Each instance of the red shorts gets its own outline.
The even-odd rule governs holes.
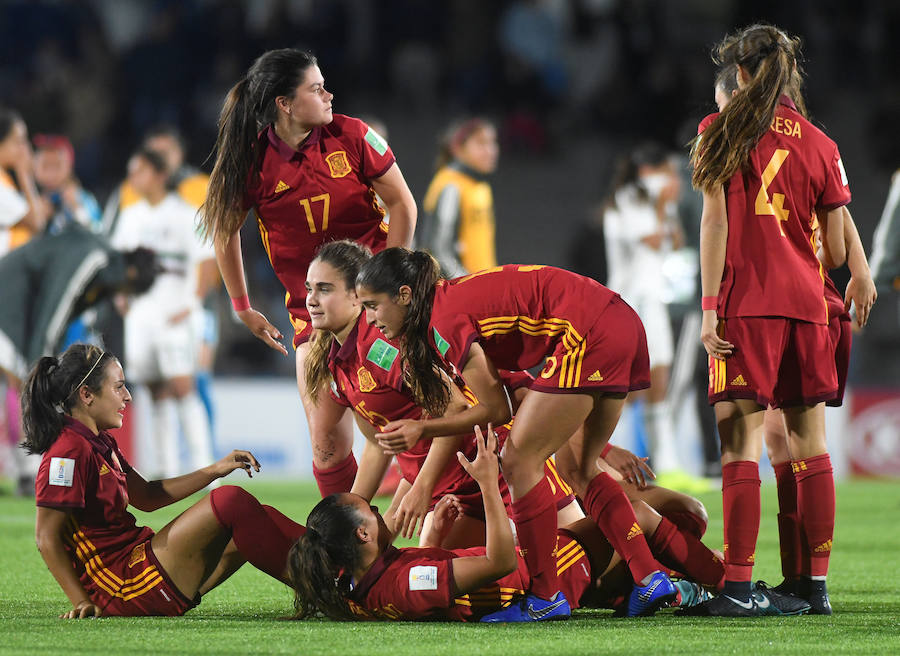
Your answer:
[[[729,399],[751,399],[762,405],[776,408],[803,405],[812,405],[835,398],[838,388],[833,345],[828,326],[779,317],[737,317],[720,322],[720,336],[734,345],[734,353],[724,360],[709,359],[709,387],[708,396],[710,404]]]
[[[557,541],[557,571],[560,587],[569,603],[571,608],[578,608],[580,599],[591,586],[593,582],[590,561],[585,550],[572,533],[564,529],[559,529]]]
[[[294,329],[293,344],[295,350],[302,344],[308,341],[311,337],[313,330],[308,312],[305,307],[288,308],[290,321]]]
[[[615,296],[580,340],[565,338],[561,340],[530,388],[542,392],[579,392],[587,390],[614,393],[621,393],[648,388],[650,384],[649,369],[649,357],[644,327],[635,311],[621,297]]]
[[[827,406],[838,406],[842,405],[848,375],[852,337],[852,329],[850,315],[846,313],[842,315],[832,318],[829,323],[829,332],[834,348],[834,355],[838,386],[837,395],[832,399],[825,402]]]
[[[103,561],[99,567],[91,567],[90,572],[92,583],[89,590],[92,601],[100,607],[104,616],[180,616],[198,604],[200,599],[190,600],[177,589],[157,560],[152,550],[149,539],[117,554],[113,559]]]

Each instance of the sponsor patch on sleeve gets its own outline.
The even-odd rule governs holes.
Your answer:
[[[52,457],[48,474],[48,485],[58,486],[73,487],[75,459]]]
[[[399,353],[398,349],[385,341],[379,338],[371,346],[367,354],[366,359],[386,371],[389,371]]]
[[[409,572],[409,587],[410,591],[423,590],[437,590],[437,566],[413,566]]]
[[[848,180],[846,172],[843,164],[841,159],[839,158],[837,163],[840,171],[842,185],[847,186],[848,184]]]
[[[436,328],[433,328],[435,344],[438,350],[442,357],[445,356],[450,346],[448,342],[441,336]]]
[[[388,146],[385,140],[376,132],[370,127],[369,127],[364,139],[369,145],[374,150],[382,157],[387,151]]]

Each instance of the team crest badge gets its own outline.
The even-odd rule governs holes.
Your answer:
[[[146,558],[146,543],[141,543],[133,549],[129,559],[128,566],[132,567],[138,563],[143,562]]]
[[[351,168],[345,151],[336,151],[326,156],[326,163],[328,164],[330,172],[332,178],[340,178],[345,176],[350,173]]]
[[[359,390],[364,393],[372,391],[376,387],[376,383],[370,372],[363,366],[358,369],[358,378]]]

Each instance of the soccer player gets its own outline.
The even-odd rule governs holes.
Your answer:
[[[249,451],[235,450],[216,463],[177,478],[147,481],[127,463],[109,431],[121,427],[124,412],[131,399],[120,364],[113,355],[91,345],[75,344],[58,358],[45,356],[38,361],[26,382],[23,398],[23,416],[27,450],[43,455],[36,483],[36,542],[46,564],[73,607],[59,617],[78,618],[105,615],[180,615],[198,604],[201,596],[227,578],[247,561],[275,578],[287,583],[286,554],[305,529],[269,506],[263,506],[243,489],[229,485],[215,490],[157,532],[137,524],[127,505],[149,512],[178,501],[235,470],[259,471],[259,464]]]
[[[496,129],[489,121],[476,117],[451,125],[442,141],[436,167],[437,171],[427,190],[423,206],[426,216],[422,223],[417,244],[431,252],[439,262],[445,277],[450,278],[496,266],[495,239],[495,223],[492,190],[487,178],[496,170],[499,151]]]
[[[308,271],[306,303],[315,332],[305,364],[307,388],[314,400],[330,381],[332,397],[340,404],[354,409],[359,427],[368,439],[352,491],[370,501],[392,456],[377,441],[376,434],[392,421],[423,418],[424,412],[416,403],[404,379],[398,347],[386,339],[376,327],[366,322],[356,297],[355,282],[359,269],[371,255],[364,246],[348,240],[327,243],[319,250]],[[438,436],[421,440],[396,454],[406,484],[386,517],[403,537],[412,537],[418,525],[423,540],[427,540],[433,508],[440,499],[449,494],[457,497],[461,515],[444,545],[465,546],[483,543],[483,509],[478,488],[454,458],[458,450],[473,458],[475,453],[475,443],[470,424],[450,418],[478,401],[460,380],[462,390],[448,378],[444,380],[453,398],[443,417],[447,437]],[[547,476],[551,477],[557,509],[566,517],[583,518],[571,490],[548,464]],[[502,482],[501,488],[505,501],[509,500],[506,484]],[[503,440],[508,433],[508,427],[500,427]]]
[[[826,588],[812,585],[810,548],[798,516],[797,505],[797,477],[806,477],[805,470],[794,471],[788,441],[783,412],[779,409],[767,408],[764,419],[764,431],[767,454],[775,474],[779,506],[778,523],[783,582],[774,589],[779,592],[790,593],[809,602],[812,614],[831,614],[832,610]],[[829,330],[833,345],[838,385],[837,395],[825,404],[831,406],[841,406],[847,379],[852,338],[850,306],[854,305],[858,326],[866,325],[871,307],[877,297],[877,293],[860,238],[848,209],[844,205],[844,239],[851,279],[842,298],[828,273],[824,272],[824,296],[828,306]],[[722,68],[716,76],[715,100],[720,113],[738,90],[737,66],[729,65]],[[792,75],[788,96],[801,101],[797,109],[806,117],[801,88],[802,80],[796,70]]]
[[[212,443],[207,415],[196,393],[193,376],[196,366],[196,342],[194,316],[207,292],[206,281],[199,280],[198,271],[214,260],[214,252],[197,232],[195,210],[167,187],[168,167],[159,153],[143,147],[129,160],[129,184],[141,195],[140,200],[124,209],[111,240],[113,246],[122,250],[140,247],[153,248],[158,252],[162,271],[149,291],[132,302],[125,317],[126,363],[130,380],[147,385],[153,398],[153,427],[157,448],[157,471],[169,477],[181,474],[176,429],[170,417],[170,406],[174,405],[192,457],[191,468],[195,469],[212,460]]]
[[[509,420],[508,405],[494,403],[483,389],[497,384],[497,368],[515,371],[545,364],[519,409],[503,452],[504,474],[513,497],[512,514],[533,581],[527,604],[539,608],[558,608],[559,580],[551,558],[556,546],[556,516],[543,466],[553,453],[561,475],[573,488],[585,490],[584,507],[629,566],[636,583],[628,612],[633,615],[651,613],[675,594],[673,586],[650,552],[625,492],[607,472],[597,472],[595,463],[617,423],[628,392],[650,386],[646,339],[639,317],[616,293],[591,280],[554,267],[510,265],[483,271],[450,281],[440,280],[437,262],[426,252],[394,248],[375,255],[360,269],[356,291],[370,321],[390,339],[402,339],[402,355],[417,402],[436,417],[448,401],[438,370],[442,365],[460,373],[481,402],[468,412],[473,424],[482,425],[478,415],[499,424]],[[429,419],[406,424],[380,436],[381,441],[428,436],[439,420]]]
[[[485,438],[476,426],[477,455],[471,462],[460,452],[458,461],[477,482],[482,492],[486,532],[485,546],[450,550],[439,547],[440,535],[451,529],[454,514],[453,504],[442,501],[435,513],[436,543],[422,548],[392,548],[393,535],[376,508],[357,494],[329,495],[314,508],[307,520],[307,531],[291,551],[289,565],[298,619],[319,611],[334,619],[371,619],[394,620],[434,619],[493,622],[504,608],[516,607],[534,581],[523,557],[517,551],[498,485],[497,439],[491,430]],[[583,604],[609,607],[618,598],[627,596],[633,584],[629,575],[618,565],[612,548],[588,518],[554,532],[560,544],[552,562],[566,596],[576,608]],[[677,594],[672,596],[677,604],[687,605],[698,602],[703,593],[697,585],[679,581]],[[529,605],[528,610],[535,620],[544,617],[562,618],[550,610]]]
[[[279,330],[251,306],[244,278],[239,229],[252,209],[273,268],[287,292],[286,304],[294,330],[297,382],[309,426],[313,450],[313,470],[322,495],[350,490],[357,468],[352,452],[352,427],[347,412],[323,393],[314,405],[306,394],[303,370],[311,328],[305,305],[306,272],[318,247],[327,240],[349,238],[365,244],[373,250],[410,243],[416,219],[416,205],[387,142],[362,121],[332,112],[333,93],[328,92],[316,59],[311,54],[293,49],[267,51],[255,61],[244,78],[231,89],[221,112],[215,164],[203,216],[207,235],[215,240],[217,261],[237,315],[260,340],[286,355]],[[375,195],[380,197],[390,212],[390,226],[385,223]]]
[[[805,119],[789,95],[798,65],[799,40],[770,25],[753,25],[725,38],[714,51],[716,63],[736,66],[738,89],[722,112],[703,119],[690,155],[694,166],[693,184],[704,192],[704,209],[701,223],[702,341],[710,357],[710,402],[714,405],[722,443],[724,527],[726,570],[724,593],[691,611],[697,614],[731,616],[804,613],[811,607],[805,601],[751,584],[760,511],[758,462],[761,450],[766,406],[783,408],[793,469],[805,474],[796,478],[798,515],[815,557],[811,559],[811,573],[823,591],[834,527],[834,482],[824,434],[824,401],[834,398],[838,388],[834,359],[820,356],[832,352],[821,262],[817,258],[816,233],[820,229],[824,261],[839,264],[846,257],[842,207],[851,200],[846,176],[836,144]]]
[[[50,213],[50,206],[39,194],[34,181],[32,150],[28,140],[27,126],[19,114],[10,109],[0,107],[0,256],[24,243],[34,235],[43,231]]]

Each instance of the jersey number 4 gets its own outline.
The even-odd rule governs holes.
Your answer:
[[[328,225],[330,201],[330,194],[326,193],[319,195],[302,199],[299,202],[304,210],[311,235],[317,232],[316,220],[313,213],[312,203],[322,202],[321,226],[319,230],[326,232]]]
[[[762,183],[756,198],[755,209],[757,215],[775,217],[781,236],[786,236],[781,224],[789,219],[789,210],[784,207],[785,195],[780,193],[773,193],[770,199],[769,187],[789,154],[789,150],[777,148],[762,173]]]

